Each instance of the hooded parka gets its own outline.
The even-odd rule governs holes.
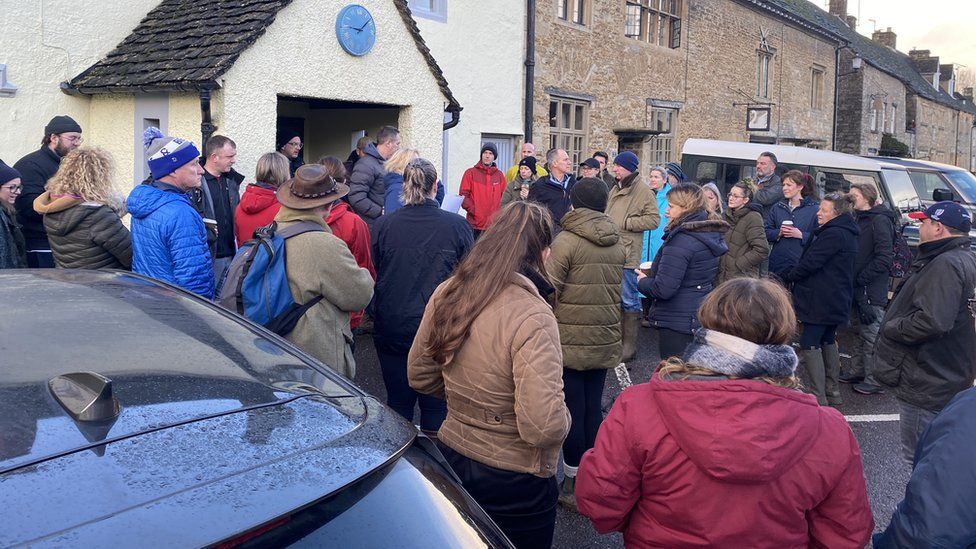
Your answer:
[[[639,267],[641,259],[644,232],[657,228],[661,218],[654,192],[646,185],[641,182],[639,172],[635,172],[611,186],[605,212],[619,228],[622,241],[627,251],[627,258],[623,268],[632,269]]]
[[[649,274],[638,281],[638,288],[641,293],[652,300],[649,320],[654,327],[668,329],[689,335],[699,326],[697,312],[700,304],[712,289],[719,270],[720,258],[729,250],[722,237],[730,227],[725,221],[708,219],[708,213],[700,209],[687,215],[668,228]]]
[[[599,431],[595,447],[584,454],[576,479],[575,495],[580,513],[590,518],[598,532],[622,531],[627,547],[864,548],[874,527],[866,490],[857,440],[841,414],[832,408],[818,406],[814,396],[753,380],[663,380],[655,374],[648,383],[628,387],[617,399]]]
[[[282,206],[275,218],[280,230],[300,222],[312,222],[322,226],[325,232],[307,232],[285,240],[286,275],[294,302],[302,304],[318,296],[324,296],[300,318],[295,328],[285,337],[290,341],[320,361],[350,379],[355,376],[355,363],[351,346],[353,337],[350,326],[350,313],[362,310],[371,300],[373,289],[373,280],[369,271],[359,267],[345,242],[334,236],[323,218],[311,210],[296,210]]]
[[[277,201],[275,188],[261,183],[247,185],[234,214],[235,237],[238,246],[253,238],[253,233],[257,228],[269,225],[273,220],[280,207],[280,203]]]
[[[784,280],[793,283],[793,297],[797,319],[804,323],[823,325],[840,325],[845,323],[849,317],[853,303],[854,264],[857,255],[859,230],[851,215],[841,214],[816,229],[810,241],[804,249],[797,266],[784,274]]]
[[[34,201],[35,211],[43,216],[44,227],[47,233],[56,266],[60,268],[77,269],[131,269],[132,263],[131,233],[122,223],[117,212],[105,204],[85,202],[82,198],[65,195],[54,197],[46,191]]]
[[[486,165],[480,161],[464,172],[460,185],[459,195],[463,197],[462,206],[467,213],[467,220],[473,229],[481,231],[487,229],[501,205],[501,198],[506,186],[504,175],[499,171],[494,163]]]
[[[563,355],[563,367],[575,370],[608,369],[616,366],[620,361],[621,353],[620,310],[622,266],[626,258],[626,251],[621,243],[617,226],[604,213],[582,208],[570,211],[563,217],[563,230],[554,239],[546,266],[552,284],[555,289],[554,312],[558,323]]]
[[[731,225],[731,229],[725,234],[725,241],[729,249],[728,253],[722,256],[717,284],[739,277],[759,277],[761,264],[769,255],[770,249],[764,230],[764,225],[762,215],[763,208],[761,204],[749,203],[735,210],[730,209],[724,213],[725,220]]]
[[[408,374],[410,386],[419,392],[446,399],[448,413],[438,433],[438,439],[456,452],[490,467],[547,478],[554,475],[561,446],[569,431],[570,417],[563,395],[562,358],[557,324],[551,309],[533,282],[523,274],[513,273],[511,281],[492,302],[487,304],[471,325],[468,337],[457,350],[446,366],[440,366],[423,354],[431,333],[438,328],[431,323],[429,313],[441,300],[446,281],[432,294],[409,355]]]

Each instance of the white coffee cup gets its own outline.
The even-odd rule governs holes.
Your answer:
[[[639,265],[639,270],[641,270],[645,275],[649,275],[651,271],[652,266],[652,262],[651,261],[647,261],[642,263]]]

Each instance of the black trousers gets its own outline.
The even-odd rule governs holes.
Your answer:
[[[26,254],[28,268],[55,268],[55,263],[53,257],[53,253],[50,251],[27,251]]]
[[[531,474],[508,471],[488,466],[459,454],[443,443],[439,443],[440,449],[468,492],[481,506],[518,549],[549,549],[552,544],[556,515],[558,489],[555,477],[541,478]]]
[[[666,359],[673,356],[681,358],[685,349],[693,340],[692,334],[687,334],[669,329],[665,328],[658,328],[659,344],[659,352],[662,360]]]
[[[600,369],[581,371],[564,368],[563,375],[565,400],[570,412],[572,420],[570,431],[563,445],[564,462],[571,467],[577,467],[585,451],[593,447],[598,430],[603,419],[602,408],[602,398],[607,370]]]

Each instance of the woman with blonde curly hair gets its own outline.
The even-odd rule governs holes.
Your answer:
[[[617,398],[597,437],[595,447],[584,455],[578,471],[575,493],[579,511],[593,522],[597,532],[622,531],[627,547],[732,546],[862,548],[869,540],[873,526],[858,444],[841,413],[819,405],[814,397],[797,391],[797,356],[791,345],[796,319],[788,291],[769,279],[736,278],[717,287],[702,303],[698,313],[701,325],[682,357],[664,361],[648,383],[629,387]]]
[[[112,186],[114,163],[108,152],[101,148],[84,146],[76,149],[63,158],[57,173],[47,184],[46,191],[33,202],[34,209],[44,217],[44,226],[48,236],[56,266],[60,268],[99,269],[130,269],[132,260],[131,239],[129,231],[122,223],[117,210],[120,206]]]

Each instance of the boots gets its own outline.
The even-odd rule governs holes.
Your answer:
[[[825,370],[825,395],[830,406],[838,406],[843,403],[838,381],[841,367],[839,351],[837,343],[822,346],[823,359]]]
[[[640,328],[641,312],[622,312],[621,323],[622,347],[622,353],[621,362],[628,363],[632,362],[636,356],[636,340]]]
[[[574,493],[575,485],[575,477],[564,476],[563,480],[560,486],[558,499],[558,503],[563,506],[574,512],[577,512],[577,507]]]
[[[652,327],[648,318],[651,300],[647,298],[641,298],[642,315],[641,318],[641,326],[647,328]]]
[[[827,401],[825,391],[825,367],[823,354],[820,348],[814,348],[801,350],[801,358],[808,376],[810,383],[809,392],[814,395],[821,406],[827,406]]]

